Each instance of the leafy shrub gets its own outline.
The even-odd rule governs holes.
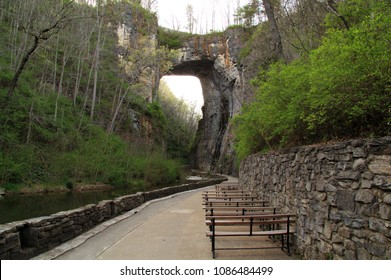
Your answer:
[[[71,191],[72,189],[73,191],[74,185],[74,184],[71,180],[67,180],[65,184],[66,188]]]
[[[258,88],[254,102],[243,107],[242,114],[234,119],[237,151],[240,159],[258,151],[329,140],[338,138],[382,136],[390,134],[391,82],[391,54],[389,50],[391,13],[391,8],[381,1],[366,1],[369,10],[364,10],[359,19],[349,29],[329,28],[321,46],[309,54],[287,65],[280,63],[273,64],[268,71],[261,71],[254,83]],[[357,0],[352,5],[344,8],[358,8],[363,1]]]

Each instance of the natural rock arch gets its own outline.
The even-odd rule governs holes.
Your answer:
[[[173,67],[167,75],[191,75],[199,78],[202,88],[204,101],[203,112],[203,117],[199,124],[195,145],[192,152],[191,161],[192,167],[205,171],[209,171],[220,172],[229,174],[234,172],[234,160],[235,158],[229,132],[230,128],[229,119],[240,110],[243,96],[242,91],[243,80],[241,70],[237,67],[237,63],[239,52],[241,45],[238,34],[233,30],[227,32],[222,36],[200,36],[192,38],[183,43],[179,57],[174,60]]]

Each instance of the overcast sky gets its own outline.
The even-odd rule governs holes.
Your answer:
[[[193,8],[194,17],[197,22],[193,33],[209,33],[213,28],[213,31],[221,31],[230,25],[234,25],[234,14],[238,6],[243,6],[251,0],[158,0],[158,9],[159,25],[173,29],[179,28],[182,31],[187,31],[187,25],[186,8],[189,3]]]

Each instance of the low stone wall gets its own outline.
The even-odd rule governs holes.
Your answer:
[[[297,214],[295,242],[297,252],[305,259],[391,259],[391,137],[368,140],[355,140],[318,146],[311,146],[299,147],[279,152],[274,152],[266,155],[258,154],[250,156],[243,161],[240,166],[239,183],[256,192],[276,206]]]
[[[211,180],[165,188],[148,192],[142,192],[117,198],[113,200],[109,200],[103,201],[97,204],[92,204],[73,210],[61,212],[45,217],[35,218],[17,222],[0,225],[0,260],[19,259],[29,259],[53,248],[75,237],[101,223],[114,217],[138,207],[148,201],[181,192],[196,189],[223,182],[227,179],[225,178]]]

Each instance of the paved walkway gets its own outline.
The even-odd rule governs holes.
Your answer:
[[[193,259],[204,260],[212,259],[211,244],[204,232],[208,229],[205,225],[205,214],[202,208],[202,201],[201,192],[208,188],[181,193],[165,198],[149,202],[123,215],[102,224],[82,235],[33,259],[87,260],[189,260]],[[269,249],[267,250],[249,250],[223,251],[217,252],[216,259],[295,259],[279,249]],[[271,242],[261,236],[258,242]],[[229,177],[229,182],[238,182],[235,178]],[[249,241],[254,242],[259,237],[254,237]]]

